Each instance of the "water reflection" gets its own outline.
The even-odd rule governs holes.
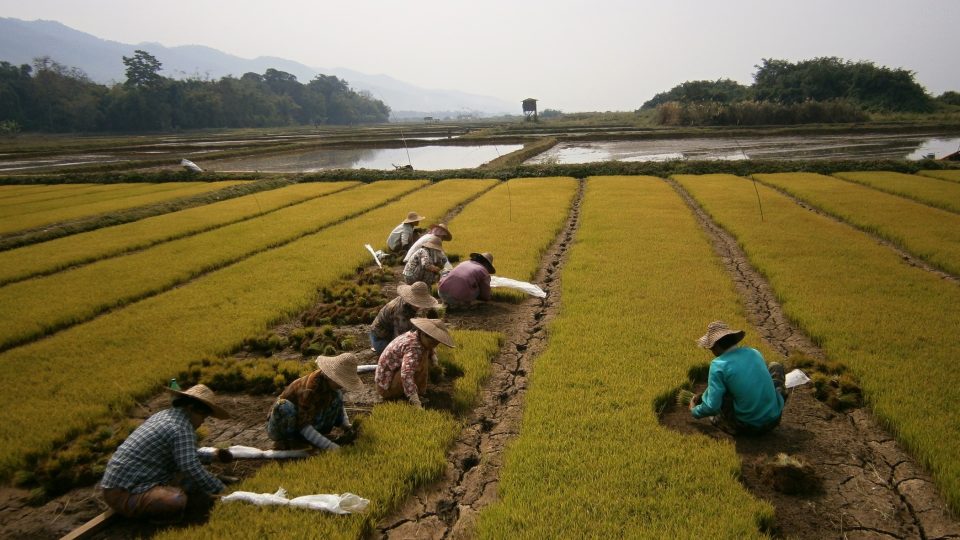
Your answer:
[[[853,160],[898,159],[919,160],[933,153],[937,159],[960,149],[960,137],[928,135],[824,135],[820,136],[766,137],[762,138],[697,138],[632,141],[605,141],[585,143],[561,143],[546,152],[528,160],[527,164],[556,163],[565,164],[604,161],[657,162],[673,160],[741,160],[745,159],[816,160],[849,159]]]
[[[371,149],[336,149],[316,150],[299,153],[246,158],[217,162],[213,168],[224,171],[316,172],[325,169],[348,168],[358,168],[389,170],[410,164],[417,170],[434,170],[468,168],[476,167],[507,153],[520,149],[523,145],[486,145],[482,146],[429,146],[409,148]]]

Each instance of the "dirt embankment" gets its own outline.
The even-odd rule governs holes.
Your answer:
[[[700,434],[729,441],[735,445],[742,462],[742,481],[749,490],[775,507],[774,537],[812,539],[835,538],[910,538],[937,539],[960,538],[960,522],[951,514],[928,473],[880,426],[867,409],[855,409],[847,413],[834,411],[815,398],[810,384],[794,389],[787,403],[781,425],[767,436],[734,438],[710,426],[708,422],[692,420],[685,408],[670,406],[661,417],[664,424],[683,433]],[[814,358],[824,358],[824,353],[785,316],[770,286],[751,265],[733,237],[715,223],[677,183],[669,181],[695,214],[701,226],[712,239],[714,247],[734,281],[744,303],[748,319],[772,347],[785,355],[795,351]],[[771,473],[770,463],[780,453],[786,453],[809,466],[806,473],[813,482],[802,487],[806,493],[792,494]],[[705,385],[701,381],[696,390],[701,391]]]

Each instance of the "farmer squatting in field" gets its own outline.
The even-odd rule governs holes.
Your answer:
[[[353,391],[359,390],[363,385],[357,374],[357,358],[351,353],[344,353],[335,357],[319,356],[316,360],[317,370],[290,383],[280,395],[272,407],[267,420],[267,436],[282,447],[291,442],[296,442],[304,439],[317,448],[324,450],[335,450],[340,447],[325,436],[336,426],[352,429],[344,404],[342,390]]]
[[[413,329],[409,319],[416,316],[419,310],[433,309],[439,306],[439,302],[431,295],[429,286],[422,282],[416,282],[411,285],[400,284],[397,288],[398,296],[386,304],[378,313],[371,326],[370,337],[372,348],[379,357],[390,342],[398,336]]]
[[[421,400],[419,394],[426,390],[428,370],[434,356],[434,350],[439,342],[451,348],[456,345],[445,324],[440,319],[413,318],[411,322],[415,329],[399,336],[390,343],[379,357],[374,379],[379,393],[384,399],[393,399],[405,396],[415,407],[422,408]]]
[[[109,461],[100,485],[103,490],[103,497],[108,506],[120,515],[133,518],[176,519],[182,516],[189,500],[209,504],[211,496],[219,493],[226,488],[221,481],[202,467],[197,450],[196,430],[208,416],[228,419],[229,413],[218,405],[213,391],[204,385],[196,385],[185,391],[165,388],[175,395],[171,408],[155,413],[134,431],[120,446]],[[216,455],[224,462],[233,458],[225,449]],[[177,482],[175,477],[178,473],[183,475],[182,481]]]
[[[435,237],[423,243],[417,251],[413,253],[403,270],[403,279],[408,285],[421,281],[431,286],[438,281],[445,267],[449,266],[449,260],[443,251],[441,241]]]
[[[451,310],[468,306],[477,300],[487,301],[491,299],[490,276],[497,272],[493,264],[493,255],[487,251],[486,253],[470,253],[470,261],[465,261],[441,278],[438,288],[439,295],[444,304]]]
[[[391,231],[387,239],[387,246],[390,251],[394,253],[401,253],[406,252],[413,243],[418,239],[419,235],[416,228],[420,221],[427,218],[421,216],[416,212],[412,211],[408,213],[407,218]]]
[[[440,241],[450,241],[454,238],[445,223],[439,223],[437,224],[432,224],[427,231],[427,232],[418,238],[409,249],[403,260],[404,263],[408,262],[412,256],[423,244],[431,239],[436,239]]]
[[[707,388],[702,395],[695,396],[688,405],[694,418],[710,417],[714,424],[732,435],[765,433],[779,425],[787,393],[783,365],[773,362],[768,367],[759,351],[748,347],[735,347],[745,336],[744,330],[733,330],[720,320],[709,323],[707,331],[697,342],[700,347],[710,350],[715,357],[710,364]]]

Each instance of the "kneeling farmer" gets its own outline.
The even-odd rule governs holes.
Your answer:
[[[708,325],[707,333],[698,340],[698,346],[710,350],[715,357],[709,367],[708,386],[702,395],[691,400],[690,409],[694,418],[713,417],[714,424],[732,434],[761,434],[779,425],[786,395],[784,369],[780,363],[772,363],[768,368],[762,356],[757,350],[747,347],[735,347],[745,336],[744,330],[733,330],[721,321],[714,321]]]
[[[410,321],[416,329],[399,336],[392,341],[380,356],[375,374],[375,381],[379,394],[386,399],[392,399],[404,396],[416,407],[423,408],[418,394],[425,392],[428,375],[429,365],[434,355],[434,350],[439,342],[451,348],[456,346],[444,323],[438,319],[415,318]]]
[[[217,404],[213,391],[200,383],[185,391],[165,389],[175,395],[171,408],[153,414],[123,442],[108,462],[101,484],[104,499],[108,506],[120,515],[137,518],[173,519],[183,515],[189,497],[217,494],[225,489],[224,484],[201,466],[197,450],[196,430],[208,416],[224,419],[229,417],[228,413]],[[181,473],[184,477],[180,487],[174,487],[176,473]]]
[[[282,445],[304,439],[319,449],[334,450],[340,447],[325,436],[337,425],[347,429],[351,427],[344,405],[342,390],[355,391],[362,388],[362,382],[357,375],[357,359],[352,353],[344,353],[335,357],[320,356],[315,360],[319,369],[290,383],[280,395],[272,407],[267,422],[267,436]]]

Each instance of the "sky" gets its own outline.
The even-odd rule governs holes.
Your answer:
[[[688,80],[728,78],[750,85],[755,67],[764,57],[795,61],[821,56],[835,56],[913,70],[918,81],[935,96],[947,90],[960,91],[960,0],[655,0],[349,0],[220,0],[0,0],[0,17],[55,20],[98,37],[126,43],[158,42],[166,46],[205,45],[242,57],[277,56],[315,67],[343,67],[370,74],[385,74],[421,87],[457,90],[515,101],[531,96],[539,99],[538,108],[574,111],[634,110],[655,94]]]

